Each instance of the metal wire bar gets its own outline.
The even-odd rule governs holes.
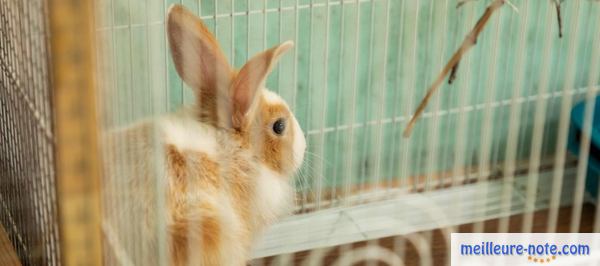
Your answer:
[[[359,35],[360,29],[359,27],[360,23],[360,7],[359,0],[356,0],[356,13],[355,24],[356,32],[354,52],[354,63],[355,63],[351,77],[355,77],[353,82],[352,93],[350,108],[350,123],[354,123],[356,114],[356,98],[357,84],[358,60],[360,39]],[[348,152],[346,156],[345,170],[344,189],[344,198],[347,198],[350,194],[350,189],[352,173],[351,173],[353,157],[354,137],[354,130],[352,127],[347,138],[347,142]]]
[[[562,186],[563,182],[565,162],[567,152],[566,148],[567,142],[570,110],[572,106],[572,96],[563,93],[558,129],[555,157],[554,178],[553,178],[550,207],[548,230],[552,232],[556,231],[556,225],[558,218],[558,211]],[[570,22],[567,35],[571,36],[568,43],[566,65],[571,67],[566,68],[565,79],[563,86],[563,92],[569,89],[573,87],[575,75],[575,44],[579,29],[579,24],[576,18],[580,5],[580,1],[575,1],[570,15]]]
[[[364,130],[364,137],[362,141],[362,154],[358,155],[366,162],[360,164],[359,175],[360,191],[364,191],[367,185],[368,179],[367,175],[373,174],[367,172],[370,164],[369,144],[372,132],[371,127],[366,127]],[[369,3],[370,9],[369,34],[368,57],[366,86],[369,88],[373,87],[372,79],[373,73],[373,63],[374,59],[373,52],[374,48],[373,47],[375,27],[375,5],[373,1]],[[371,114],[371,101],[365,101],[365,119],[369,118]],[[374,98],[371,89],[365,91],[367,99]],[[376,180],[377,177],[373,176]]]
[[[402,49],[404,46],[402,42],[402,38],[405,29],[404,25],[405,11],[405,1],[401,1],[400,15],[398,18],[398,24],[401,25],[397,40],[398,41],[397,54],[397,62],[395,75],[396,77],[395,83],[393,84],[394,88],[393,100],[400,102],[399,98],[400,92],[400,85],[399,78],[402,68],[400,63],[401,61]],[[390,157],[388,162],[389,168],[388,170],[389,176],[387,180],[386,188],[389,190],[393,181],[394,177],[393,178],[394,173],[397,173],[397,167],[396,163],[399,161],[398,156],[397,148],[395,148],[401,144],[396,144],[397,138],[393,137],[391,141],[390,146],[392,149],[392,153]],[[399,123],[395,123],[392,127],[392,132],[393,136],[397,136],[396,132],[399,130]],[[392,117],[396,116],[398,112],[398,105],[393,105],[392,110]],[[379,122],[383,124],[383,121]],[[397,243],[394,241],[394,245]]]
[[[338,64],[341,67],[338,67],[338,93],[336,99],[340,103],[342,100],[343,85],[342,81],[343,67],[344,49],[344,41],[345,19],[345,15],[346,9],[343,1],[340,7],[341,11],[340,20],[340,46],[339,50],[340,52]],[[336,111],[337,113],[335,122],[338,124],[341,122],[342,108],[343,104],[338,104]],[[339,146],[340,135],[340,131],[335,131],[335,136],[334,143],[336,144],[335,151],[339,151],[340,145]],[[332,175],[333,180],[332,181],[334,184],[337,183],[338,177],[338,167],[334,167]],[[331,198],[336,200],[337,196],[337,190],[335,186],[331,186]],[[333,160],[337,161],[341,154],[340,152],[335,152]],[[325,129],[322,129],[323,133],[325,133]]]
[[[529,21],[529,2],[526,2],[523,8],[521,8],[522,20],[519,33],[519,38],[517,52],[517,66],[514,71],[515,80],[514,82],[511,103],[508,134],[504,163],[504,177],[507,181],[506,185],[507,189],[505,196],[510,192],[508,186],[512,186],[512,177],[514,179],[515,165],[518,149],[517,151],[519,129],[521,112],[521,105],[517,104],[517,99],[520,97],[522,88],[524,73],[523,67],[525,60],[525,56],[523,53],[526,44],[527,28]],[[500,225],[500,230],[507,231],[507,222]]]
[[[404,144],[401,154],[401,162],[400,167],[401,171],[400,176],[405,183],[409,183],[411,161],[412,157],[410,155],[412,145],[412,141],[404,139],[399,142]],[[414,4],[418,7],[414,14],[415,18],[414,31],[412,37],[412,42],[410,48],[412,48],[410,55],[409,64],[413,66],[416,65],[417,59],[418,35],[418,25],[420,13],[420,0],[419,0]],[[407,101],[404,105],[406,106],[403,111],[404,114],[409,114],[412,112],[413,104],[414,90],[410,89],[405,90],[405,101]],[[411,88],[416,87],[416,73],[414,72],[414,68],[408,68],[407,79],[404,81],[403,88]],[[416,184],[414,184],[412,189],[416,189]]]
[[[535,208],[535,198],[537,193],[540,162],[542,155],[542,147],[544,136],[544,128],[546,116],[547,100],[541,98],[539,95],[545,94],[549,86],[550,62],[550,53],[553,42],[551,42],[552,28],[549,27],[544,33],[544,43],[542,60],[541,64],[542,68],[542,73],[540,76],[540,82],[538,90],[538,97],[536,104],[533,133],[536,137],[532,139],[529,170],[530,174],[527,186],[526,197],[526,210],[522,227],[522,232],[531,232],[533,225],[533,212]],[[547,8],[544,23],[549,25],[552,18],[551,8]]]
[[[319,138],[318,158],[323,158],[325,143],[325,137],[324,130],[327,118],[328,92],[329,91],[328,78],[329,68],[328,70],[329,62],[329,45],[330,23],[330,10],[329,3],[328,1],[325,12],[325,35],[324,50],[325,56],[323,57],[324,71],[325,71],[324,78],[323,87],[324,87],[321,107],[322,115],[320,122],[320,126],[321,130]],[[316,201],[317,209],[321,208],[322,193],[324,189],[324,182],[323,178],[324,174],[323,159],[319,159],[317,163],[315,168],[316,178],[316,191],[317,189],[316,197]]]
[[[577,175],[576,180],[572,214],[571,212],[570,231],[574,233],[580,232],[581,218],[584,200],[585,186],[588,170],[588,165],[590,156],[593,125],[595,113],[596,98],[598,93],[592,87],[599,82],[600,71],[599,67],[600,57],[600,35],[597,29],[592,28],[592,32],[596,32],[593,39],[590,64],[590,71],[588,75],[588,84],[589,88],[585,95],[585,105],[583,119],[583,124],[580,138],[579,153],[579,159],[577,167]],[[597,220],[594,225],[598,224]],[[593,227],[597,230],[597,226]]]

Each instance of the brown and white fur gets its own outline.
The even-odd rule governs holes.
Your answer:
[[[122,141],[127,143],[133,156],[143,162],[133,167],[136,174],[151,172],[151,154],[159,153],[165,164],[164,175],[165,211],[156,210],[156,197],[148,177],[132,178],[131,185],[136,191],[134,196],[144,216],[143,225],[145,234],[154,234],[158,231],[166,231],[169,265],[244,265],[249,256],[251,247],[256,235],[279,216],[285,213],[293,203],[293,190],[289,183],[289,177],[301,166],[306,146],[304,136],[298,123],[288,106],[278,95],[264,88],[265,80],[281,55],[294,45],[290,42],[285,42],[253,57],[238,71],[229,66],[216,40],[198,17],[179,5],[173,5],[168,12],[167,31],[172,57],[178,73],[186,84],[194,90],[197,100],[194,106],[166,116],[155,121],[141,124],[121,133]],[[284,120],[285,128],[281,134],[274,132],[274,122]],[[155,150],[150,132],[154,128],[160,151]],[[160,228],[157,217],[164,219],[165,228]],[[150,242],[158,242],[158,237],[146,235]]]

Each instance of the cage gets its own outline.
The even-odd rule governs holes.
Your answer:
[[[203,21],[223,52],[227,64],[239,70],[255,55],[290,39],[296,45],[278,59],[264,86],[282,97],[302,128],[307,146],[302,165],[290,179],[294,192],[293,210],[263,230],[250,243],[247,263],[253,265],[450,265],[450,234],[456,232],[600,232],[597,173],[590,169],[598,153],[595,142],[595,101],[600,84],[600,2],[592,0],[555,1],[503,0],[115,0],[79,1],[7,0],[1,2],[1,65],[0,115],[1,155],[0,212],[0,265],[172,265],[172,261],[168,195],[164,195],[170,165],[162,156],[169,150],[161,142],[161,121],[185,106],[196,104],[195,90],[180,78],[181,70],[173,58],[167,29],[169,8],[178,3]],[[428,105],[408,137],[402,136],[422,98],[437,88]],[[571,109],[581,102],[579,123],[571,124]],[[186,241],[186,253],[200,248]],[[156,218],[148,225],[145,219],[150,212]],[[219,208],[233,208],[225,203]]]

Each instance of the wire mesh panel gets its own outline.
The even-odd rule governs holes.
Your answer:
[[[551,112],[559,101],[566,68],[561,62],[568,38],[557,41],[554,8],[546,3],[516,2],[523,12],[501,11],[480,39],[471,57],[480,59],[465,67],[455,84],[445,86],[432,111],[425,114],[423,122],[409,141],[403,140],[399,134],[429,82],[475,23],[478,15],[488,3],[484,1],[476,1],[455,9],[457,1],[360,1],[249,1],[185,1],[181,2],[199,14],[214,32],[232,64],[239,67],[253,54],[288,39],[294,40],[297,44],[295,55],[284,58],[282,63],[268,79],[267,86],[282,95],[292,106],[307,134],[311,149],[304,173],[309,177],[296,185],[313,201],[344,198],[345,193],[374,186],[392,186],[399,183],[418,185],[422,179],[430,189],[441,184],[443,176],[458,175],[455,168],[468,169],[488,161],[482,172],[489,172],[498,167],[502,168],[511,108],[516,104],[525,118],[519,125],[531,125],[538,95],[544,99],[545,120],[556,121],[557,114]],[[179,106],[193,101],[193,94],[177,76],[164,42],[164,14],[169,5],[179,1],[153,2],[113,0],[99,4],[99,32],[101,40],[110,43],[108,54],[116,59],[113,84],[119,86],[120,102],[129,102],[130,115],[118,115],[117,123],[126,123],[150,115],[150,95],[161,97],[160,110],[177,110]],[[574,58],[583,68],[575,76],[570,94],[579,99],[584,91],[590,60],[584,49],[591,43],[593,35],[581,34],[573,37],[581,48]],[[586,30],[591,31],[595,16],[583,14],[583,9],[571,12],[572,5],[564,5],[563,22],[567,26],[573,17]],[[528,160],[531,147],[525,145],[531,137],[532,127],[520,127],[518,133],[515,160]],[[550,137],[543,138],[541,158],[552,157],[555,144]],[[479,142],[463,140],[480,136],[490,140],[489,151],[481,148]],[[552,40],[545,54],[541,46],[546,36]],[[544,134],[555,134],[548,123],[544,123]],[[549,82],[540,92],[536,86],[540,80]],[[453,159],[457,149],[462,151],[457,161]],[[548,61],[548,70],[542,68],[542,60]],[[582,5],[589,6],[593,10],[594,4],[584,1]],[[447,173],[438,177],[430,173]],[[441,135],[439,131],[447,131],[449,135]],[[514,87],[520,87],[513,96]]]
[[[55,187],[55,169],[52,100],[50,81],[47,14],[46,2],[42,0],[22,1],[9,1],[0,2],[0,70],[0,134],[1,138],[0,151],[0,220],[23,264],[28,265],[59,265],[57,210]]]
[[[104,238],[104,259],[106,265],[166,265],[167,242],[164,231],[157,228],[163,225],[166,214],[162,189],[166,185],[160,175],[164,169],[163,159],[155,149],[156,133],[153,124],[143,124],[150,117],[156,118],[165,113],[168,105],[164,100],[167,93],[165,75],[167,67],[165,26],[162,20],[166,8],[161,1],[96,1],[96,26],[98,83],[97,104],[100,115],[100,143],[102,150],[104,179],[102,183],[103,203],[103,217],[102,230]],[[156,224],[150,225],[146,220],[155,218],[152,213],[156,213]]]
[[[434,244],[446,241],[452,231],[579,231],[578,224],[567,230],[563,223],[579,224],[582,216],[592,218],[584,202],[583,189],[587,160],[578,161],[566,151],[571,106],[582,100],[591,103],[598,90],[598,54],[600,6],[596,1],[567,1],[562,5],[559,29],[554,1],[515,0],[495,12],[470,52],[462,58],[452,81],[444,83],[408,139],[401,134],[426,90],[492,1],[428,0],[299,0],[231,1],[189,0],[173,1],[108,0],[96,2],[99,79],[98,99],[103,135],[122,137],[105,140],[105,229],[111,254],[120,263],[132,263],[149,251],[135,245],[143,232],[129,221],[138,214],[128,212],[140,206],[127,206],[138,186],[124,178],[142,170],[152,177],[148,186],[161,190],[162,157],[145,153],[143,159],[153,163],[138,170],[110,163],[133,164],[140,161],[140,152],[127,147],[135,139],[151,146],[156,133],[146,122],[194,103],[194,93],[178,76],[166,40],[165,17],[171,4],[182,4],[202,19],[216,37],[230,64],[239,68],[255,54],[289,39],[297,44],[290,56],[283,57],[265,84],[289,103],[305,132],[308,148],[305,162],[293,182],[296,190],[296,214],[271,227],[252,250],[258,264],[288,265],[294,262],[316,265],[320,263],[346,265],[365,260],[389,259],[384,262],[397,266],[418,254],[420,264],[429,265],[441,262],[430,252]],[[164,199],[157,196],[149,206],[163,212]],[[566,206],[573,206],[572,220],[560,218]],[[112,230],[133,232],[127,237]],[[543,227],[535,222],[536,218],[546,221]],[[582,231],[596,230],[587,225]]]

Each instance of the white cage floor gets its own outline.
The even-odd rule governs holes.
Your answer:
[[[516,176],[512,185],[510,201],[510,208],[503,208],[503,189],[505,185],[502,180],[494,180],[483,183],[476,183],[422,193],[401,194],[391,199],[347,207],[338,207],[289,217],[272,226],[258,242],[253,253],[253,258],[258,258],[356,242],[435,229],[504,217],[526,212],[526,191],[528,176]],[[533,210],[541,210],[549,208],[552,185],[553,172],[544,172],[539,174],[538,186]],[[563,207],[572,204],[576,169],[565,169],[560,203]]]

